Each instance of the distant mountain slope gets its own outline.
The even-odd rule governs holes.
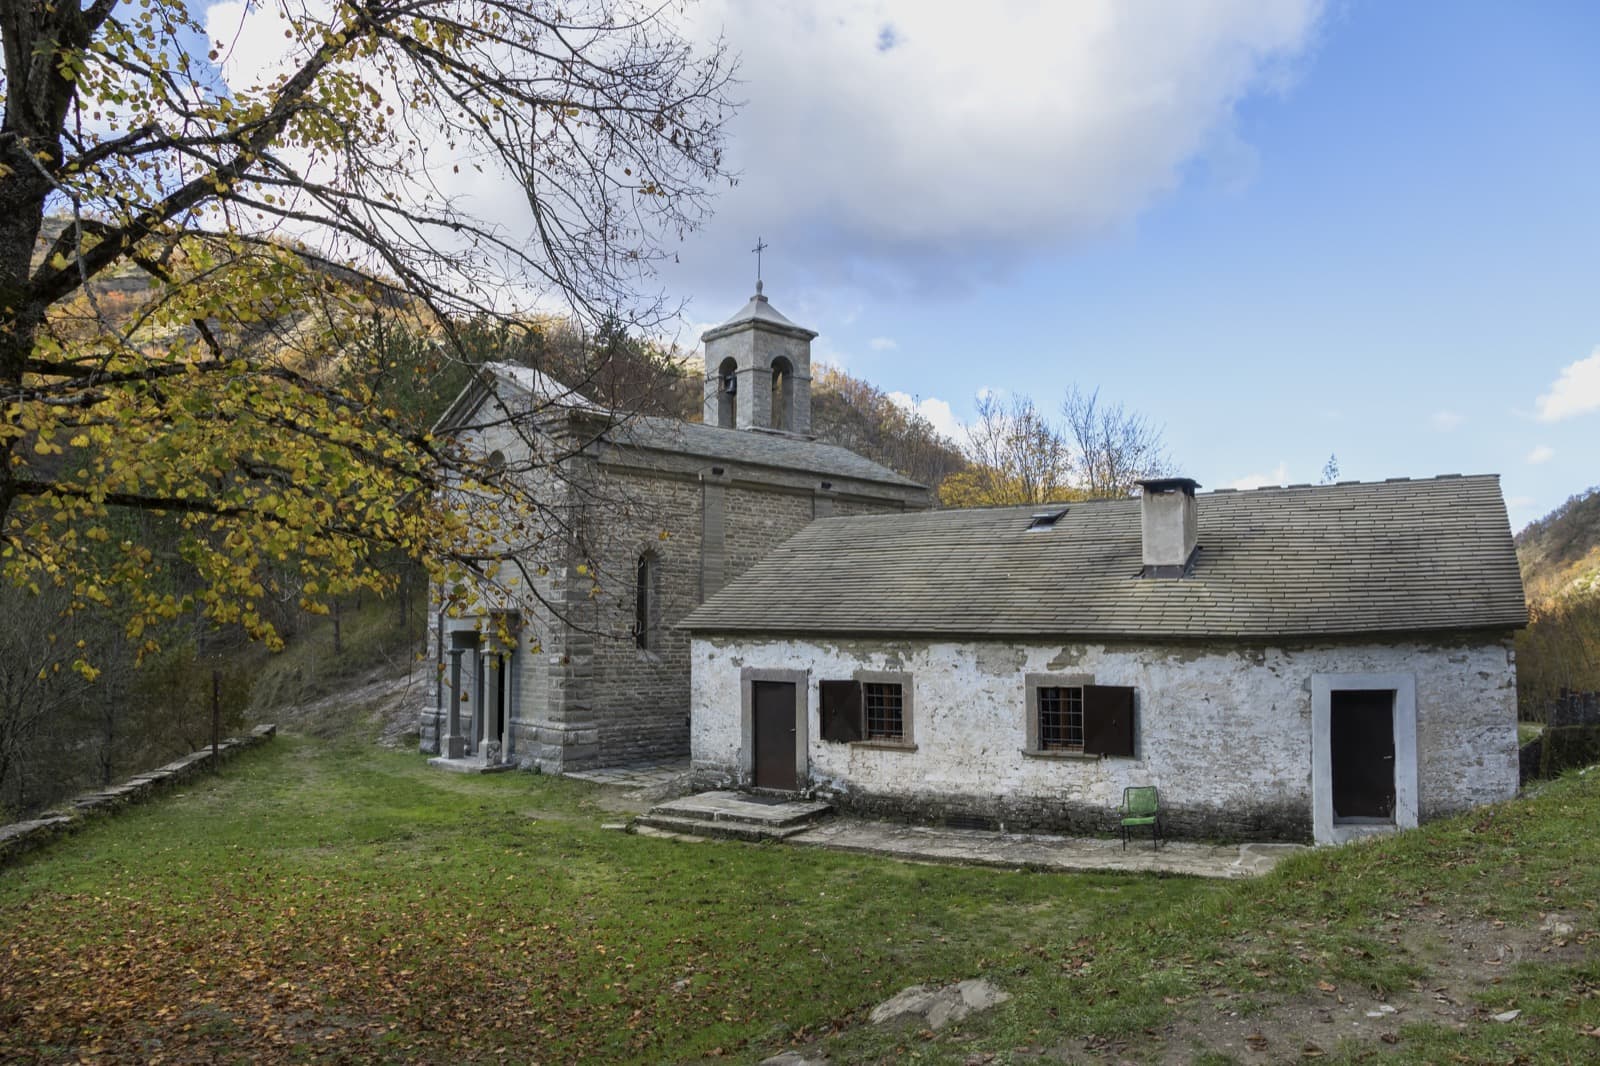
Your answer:
[[[1531,524],[1516,536],[1515,541],[1529,604],[1535,605],[1575,594],[1600,593],[1600,485],[1575,495],[1543,518]]]
[[[1600,486],[1575,495],[1539,521],[1528,526],[1515,539],[1529,607],[1530,625],[1516,636],[1519,710],[1523,719],[1544,722],[1552,702],[1568,691],[1600,691]]]

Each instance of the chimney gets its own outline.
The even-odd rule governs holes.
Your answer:
[[[1181,578],[1185,575],[1197,550],[1196,506],[1194,496],[1198,483],[1190,478],[1166,478],[1139,481],[1141,488],[1142,576],[1149,578]]]

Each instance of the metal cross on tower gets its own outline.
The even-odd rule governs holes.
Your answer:
[[[760,293],[763,287],[762,283],[761,268],[761,253],[771,245],[766,244],[759,235],[757,244],[752,250],[757,257],[757,292]]]

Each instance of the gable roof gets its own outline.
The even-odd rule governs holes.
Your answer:
[[[434,423],[432,432],[442,435],[457,430],[481,409],[492,396],[500,410],[496,421],[512,411],[557,410],[584,410],[601,413],[603,408],[543,372],[521,365],[499,362],[485,362]]]
[[[604,435],[610,444],[755,466],[892,485],[910,489],[924,489],[921,484],[848,449],[816,440],[760,430],[726,428],[659,417],[639,416],[617,425]]]
[[[536,369],[515,364],[488,362],[434,425],[435,433],[446,433],[462,424],[493,394],[502,410],[514,417],[526,412],[587,415],[598,419],[598,444],[792,472],[853,480],[925,492],[925,486],[848,449],[821,441],[771,431],[726,428],[653,416],[620,416]]]
[[[1139,499],[1066,503],[1067,511],[1047,531],[1027,531],[1040,506],[818,519],[695,611],[682,624],[693,631],[847,635],[1277,638],[1517,627],[1527,624],[1522,585],[1497,475],[1434,478],[1197,494],[1198,554],[1190,578],[1142,579]]]

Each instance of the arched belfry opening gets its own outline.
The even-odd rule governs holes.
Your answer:
[[[706,387],[702,421],[709,425],[745,430],[768,430],[803,435],[810,434],[810,345],[817,333],[796,325],[771,306],[758,281],[756,292],[747,304],[728,321],[704,333]]]
[[[771,420],[771,428],[784,431],[792,431],[793,419],[794,368],[788,359],[781,356],[773,360],[771,368],[771,396],[770,400]]]
[[[735,428],[737,416],[738,368],[737,362],[732,356],[722,360],[713,379],[709,384],[715,390],[717,415],[715,425],[725,428]]]

